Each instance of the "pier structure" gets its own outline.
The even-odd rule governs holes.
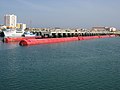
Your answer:
[[[85,36],[92,36],[105,35],[109,35],[113,34],[120,35],[120,31],[118,34],[118,31],[114,32],[108,31],[101,31],[103,30],[99,31],[90,30],[80,29],[58,29],[44,28],[33,28],[28,30],[32,32],[32,33],[36,33],[38,37],[39,36],[52,38],[56,38],[69,37]]]
[[[120,36],[120,30],[115,31],[113,32],[114,31],[102,30],[95,30],[81,29],[63,29],[59,28],[61,29],[49,28],[28,28],[26,29],[25,30],[25,31],[29,31],[32,32],[32,33],[37,35],[38,36],[42,36],[43,38],[46,37],[52,38],[53,36],[55,38],[60,37],[58,38],[65,37],[74,37],[77,36],[75,37],[80,36],[91,36],[106,35],[112,35],[110,34],[114,35],[112,34]],[[4,36],[2,31],[1,29],[0,36]]]

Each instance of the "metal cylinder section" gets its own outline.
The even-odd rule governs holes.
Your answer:
[[[24,46],[30,45],[43,44],[56,43],[63,42],[76,41],[78,40],[78,37],[68,37],[64,38],[52,38],[38,39],[25,39],[20,41],[19,45]]]
[[[115,35],[103,35],[101,36],[84,36],[72,37],[58,38],[50,38],[36,39],[24,39],[20,41],[19,45],[24,46],[31,45],[44,44],[54,43],[65,42],[73,41],[84,40],[88,40],[102,38],[106,38],[115,37]]]

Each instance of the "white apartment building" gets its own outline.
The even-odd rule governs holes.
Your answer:
[[[17,21],[17,16],[13,14],[10,15],[5,15],[4,18],[4,25],[8,27],[14,27],[15,29]]]

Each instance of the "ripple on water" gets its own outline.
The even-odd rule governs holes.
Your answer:
[[[19,46],[18,42],[8,43],[6,43],[0,42],[0,50],[5,50],[17,48]]]
[[[113,38],[111,39],[104,39],[85,41],[80,41],[64,43],[54,44],[37,45],[28,47],[21,47],[17,44],[10,44],[2,43],[0,46],[2,51],[0,54],[0,89],[3,90],[120,90],[119,84],[120,82],[120,45],[120,39],[118,38]],[[5,50],[8,49],[10,50]]]

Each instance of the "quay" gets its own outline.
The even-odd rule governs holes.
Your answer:
[[[40,29],[35,29],[31,28],[33,29],[25,29],[26,32],[29,31],[37,35],[34,37],[6,37],[2,40],[7,43],[10,42],[21,42],[19,43],[21,46],[30,45],[41,44],[45,43],[49,43],[64,42],[72,41],[83,40],[87,40],[101,38],[109,38],[113,37],[120,36],[120,31],[116,30],[118,31],[101,30],[93,30],[77,29],[63,29],[59,28],[55,29],[46,28],[42,29],[38,28]]]
[[[45,29],[47,30],[43,29],[45,30],[34,31],[30,31],[32,32],[37,34],[37,35],[42,37],[42,39],[25,39],[20,41],[19,45],[22,46],[32,45],[43,44],[55,43],[64,42],[74,41],[83,40],[99,39],[100,38],[108,38],[115,37],[119,35],[119,33],[107,31],[106,30],[102,31],[92,31],[88,30],[74,29],[75,30],[67,29]]]
[[[36,34],[36,36],[40,36],[44,38],[46,37],[51,38],[55,38],[68,37],[83,36],[90,36],[105,35],[114,35],[112,34],[116,35],[119,35],[120,37],[120,30],[118,30],[112,27],[113,28],[109,27],[93,27],[92,29],[88,29],[74,28],[65,28],[67,29],[63,28],[57,28],[59,27],[55,28],[28,28],[24,29],[25,32],[29,32],[28,31],[34,34]],[[0,30],[0,36],[4,36],[4,32],[3,34],[2,30]]]
[[[59,28],[61,29],[57,29],[43,28],[44,29],[40,28],[28,28],[30,29],[26,29],[26,31],[29,31],[37,35],[38,36],[42,36],[44,39],[46,37],[51,38],[55,38],[70,37],[85,36],[91,36],[106,35],[116,35],[120,36],[120,31],[119,30],[115,31],[103,30],[99,30],[101,31],[97,30],[98,31],[93,30],[78,29],[63,29]]]

